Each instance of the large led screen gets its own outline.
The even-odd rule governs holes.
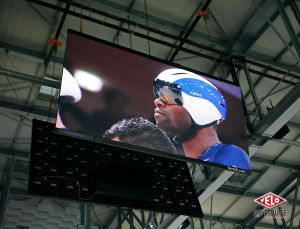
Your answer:
[[[169,63],[123,47],[73,31],[69,29],[63,67],[63,73],[56,127],[58,128],[113,140],[116,145],[121,142],[137,146],[144,147],[143,153],[148,151],[145,149],[155,149],[159,155],[203,163],[207,165],[219,166],[235,171],[250,171],[250,167],[245,130],[245,124],[240,87],[229,82],[214,78],[202,73]]]

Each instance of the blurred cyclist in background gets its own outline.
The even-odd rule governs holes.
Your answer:
[[[175,149],[172,143],[166,134],[157,126],[152,123],[146,119],[139,117],[141,118],[136,118],[124,119],[120,121],[115,124],[103,134],[103,137],[109,139],[139,146],[171,153],[175,153]]]

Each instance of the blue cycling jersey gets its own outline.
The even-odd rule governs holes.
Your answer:
[[[198,159],[204,161],[210,162],[227,166],[239,168],[240,169],[249,170],[251,169],[249,156],[248,156],[244,150],[239,147],[235,145],[229,145],[221,143],[215,145],[210,148],[202,155],[197,158]]]

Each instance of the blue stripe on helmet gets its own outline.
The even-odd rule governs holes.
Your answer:
[[[194,97],[205,99],[211,102],[219,111],[224,119],[226,118],[227,108],[226,102],[223,96],[222,95],[216,88],[205,82],[197,79],[189,78],[183,78],[183,79],[176,80],[176,81],[172,83],[179,85],[181,90],[187,94]]]

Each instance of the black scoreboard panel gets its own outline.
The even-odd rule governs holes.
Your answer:
[[[186,162],[172,159],[151,154],[147,154],[131,149],[124,147],[119,147],[114,145],[87,140],[77,137],[60,134],[56,132],[53,124],[33,119],[32,140],[30,162],[29,193],[33,194],[88,201],[127,207],[138,208],[201,217],[203,216],[201,208],[194,187]]]

